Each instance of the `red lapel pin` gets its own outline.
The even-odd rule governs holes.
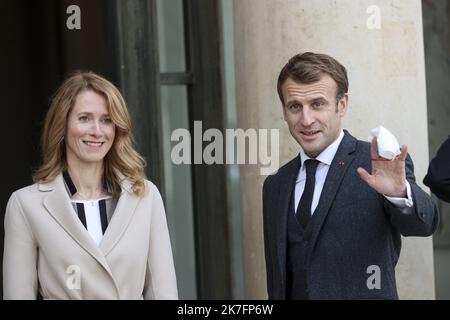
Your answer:
[[[344,161],[342,160],[340,160],[339,163],[340,166],[343,166],[344,165]]]

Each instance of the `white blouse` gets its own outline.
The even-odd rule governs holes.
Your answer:
[[[103,200],[109,199],[112,197],[103,197],[103,198],[88,200],[71,200],[73,205],[77,207],[78,214],[80,217],[80,211],[84,211],[85,223],[82,221],[86,228],[89,233],[97,245],[98,247],[103,237],[103,231],[101,218],[100,207],[100,201]],[[82,205],[83,210],[80,210]],[[82,220],[82,217],[79,218]]]

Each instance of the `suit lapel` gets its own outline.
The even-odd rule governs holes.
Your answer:
[[[283,206],[279,210],[275,209],[275,212],[280,212],[280,217],[274,217],[275,224],[277,222],[276,233],[276,240],[280,272],[282,276],[283,284],[282,283],[283,288],[282,292],[285,292],[286,276],[286,261],[287,239],[287,228],[288,214],[290,214],[292,195],[301,161],[300,160],[300,156],[298,156],[287,164],[286,169],[280,177],[279,194],[280,200],[274,203],[279,203]]]
[[[49,213],[61,226],[77,243],[100,263],[112,277],[112,274],[108,264],[104,256],[100,251],[79,219],[74,209],[71,204],[69,196],[67,192],[63,181],[62,174],[59,174],[52,182],[45,184],[40,184],[38,188],[42,191],[50,191],[48,195],[43,200],[43,204]]]
[[[308,255],[309,256],[314,248],[317,239],[326,217],[335,198],[336,194],[339,189],[344,176],[355,157],[355,152],[358,141],[345,130],[345,135],[338,149],[329,169],[317,208],[314,213],[315,221],[310,231],[311,239]]]

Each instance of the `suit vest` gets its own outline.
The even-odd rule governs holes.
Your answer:
[[[287,224],[287,256],[286,265],[287,267],[286,298],[290,300],[301,300],[308,299],[307,274],[307,260],[306,256],[310,245],[310,236],[313,225],[316,220],[313,215],[305,230],[300,224],[295,213],[295,188],[294,186],[290,202]]]

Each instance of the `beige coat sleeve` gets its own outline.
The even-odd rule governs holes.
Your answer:
[[[31,228],[23,212],[18,198],[14,192],[10,198],[7,205],[4,224],[5,232],[3,266],[3,295],[4,299],[36,299],[38,289],[37,270],[37,245]]]
[[[150,195],[152,198],[150,230],[150,240],[144,289],[144,299],[178,299],[178,295],[176,277],[171,246],[169,234],[163,202],[157,187],[150,183]]]

